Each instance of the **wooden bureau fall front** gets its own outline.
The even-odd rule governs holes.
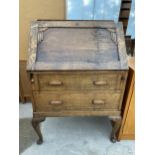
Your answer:
[[[43,143],[43,138],[39,127],[39,123],[45,120],[46,117],[63,116],[108,116],[113,122],[113,127],[111,137],[112,142],[116,142],[116,134],[120,126],[121,120],[121,108],[128,71],[126,52],[122,23],[115,23],[112,21],[34,21],[31,25],[29,52],[27,64],[27,70],[31,84],[32,93],[33,113],[32,125],[39,137],[38,144]]]

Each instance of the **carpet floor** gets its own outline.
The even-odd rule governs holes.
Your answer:
[[[44,138],[44,142],[41,146],[36,144],[37,136],[31,125],[32,111],[32,106],[30,102],[26,104],[19,104],[19,113],[20,117],[19,124],[19,143],[20,141],[19,149],[20,155],[134,155],[134,148],[135,142],[130,140],[130,141],[125,140],[115,143],[114,144],[110,142],[109,138],[111,131],[111,125],[109,120],[105,117],[58,117],[48,118],[41,124],[41,128]]]

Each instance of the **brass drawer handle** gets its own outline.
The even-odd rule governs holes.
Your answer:
[[[50,102],[49,100],[49,104],[54,105],[60,105],[64,103],[60,100],[51,100]]]
[[[107,81],[93,81],[93,84],[97,86],[100,86],[107,85]]]
[[[92,100],[92,104],[98,105],[102,105],[106,103],[105,102],[104,100]]]
[[[61,81],[51,81],[47,84],[49,84],[49,86],[59,86],[63,85],[63,82]]]

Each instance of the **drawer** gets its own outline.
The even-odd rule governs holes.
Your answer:
[[[95,91],[79,91],[81,92],[75,91],[68,91],[62,92],[64,91],[53,92],[55,91],[47,92],[48,91],[40,92],[34,91],[33,94],[34,92],[35,103],[37,112],[48,112],[52,111],[79,110],[102,110],[106,109],[110,110],[117,109],[119,108],[120,100],[120,93]]]
[[[101,72],[90,72],[92,73],[84,72],[80,73],[76,72],[70,73],[62,73],[58,72],[60,73],[41,74],[38,75],[38,86],[39,90],[80,90],[90,89],[97,90],[117,90],[121,89],[121,78],[122,74],[118,73],[120,72],[112,73],[108,73],[110,72],[105,73]]]

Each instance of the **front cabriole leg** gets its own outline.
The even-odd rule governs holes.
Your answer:
[[[45,117],[33,117],[32,120],[32,125],[34,129],[39,137],[38,141],[37,139],[37,144],[42,144],[43,142],[43,137],[40,129],[40,125],[39,124],[45,120]]]
[[[110,138],[111,142],[115,143],[117,140],[117,134],[120,128],[122,119],[121,116],[115,116],[117,117],[114,116],[112,117],[108,117],[110,118],[112,122],[112,125],[113,129],[112,127],[111,137]]]

